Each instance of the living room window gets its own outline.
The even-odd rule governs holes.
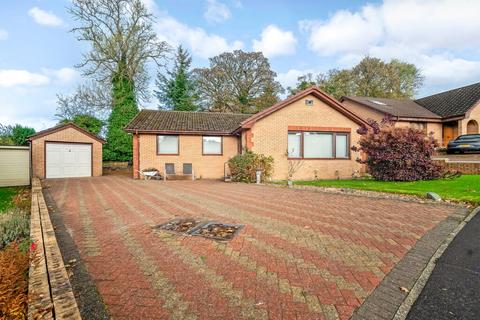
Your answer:
[[[203,136],[202,149],[203,155],[222,155],[223,150],[222,145],[222,137],[218,136]]]
[[[427,130],[427,123],[425,122],[410,122],[410,128],[422,131],[423,132],[426,134],[428,133]]]
[[[349,133],[333,132],[316,132],[305,131],[301,132],[288,132],[288,157],[292,159],[349,159],[350,155],[349,148]]]
[[[157,154],[162,155],[178,155],[179,153],[179,137],[176,135],[158,135],[157,138]]]

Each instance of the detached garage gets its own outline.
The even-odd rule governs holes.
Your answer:
[[[102,175],[102,146],[105,141],[72,123],[68,123],[45,130],[29,137],[31,145],[32,163],[32,169],[33,175],[42,178],[61,178],[98,176]]]

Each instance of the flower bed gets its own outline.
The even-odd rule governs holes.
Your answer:
[[[26,319],[27,315],[28,295],[28,289],[29,249],[30,245],[29,230],[29,198],[30,196],[29,189],[23,188],[0,188],[1,201],[0,220],[0,319]]]

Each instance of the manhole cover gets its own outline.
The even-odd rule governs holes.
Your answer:
[[[177,218],[162,224],[154,227],[154,229],[168,231],[185,235],[191,235],[200,236],[211,239],[220,240],[232,240],[245,225],[233,224],[227,224],[215,221],[202,221],[198,219],[190,218]]]
[[[157,229],[175,232],[180,233],[188,234],[196,227],[202,223],[200,222],[202,221],[191,218],[179,218],[172,220],[160,225],[156,226],[155,229]]]
[[[192,230],[191,234],[194,235],[202,236],[206,238],[214,239],[219,240],[229,240],[233,239],[244,226],[242,225],[226,224],[218,222],[211,221]]]

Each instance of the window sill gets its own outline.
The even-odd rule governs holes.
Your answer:
[[[351,160],[351,158],[287,158],[287,160],[306,160],[304,161],[313,160]]]

